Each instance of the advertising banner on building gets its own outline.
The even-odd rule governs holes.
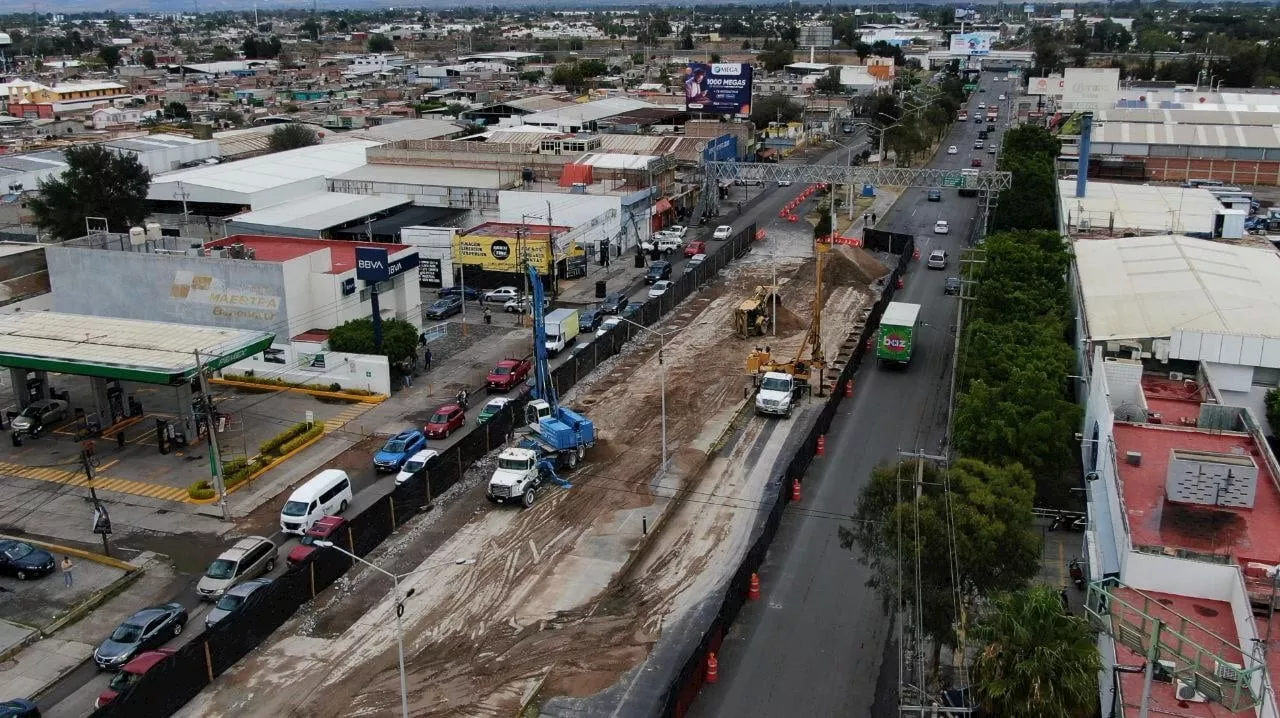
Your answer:
[[[723,114],[736,114],[749,115],[751,111],[752,83],[752,65],[738,63],[704,63],[690,62],[687,68],[684,82],[687,110]]]
[[[1119,68],[1067,68],[1064,73],[1061,109],[1069,111],[1096,111],[1113,107],[1119,95]]]
[[[737,136],[726,134],[709,141],[703,151],[703,158],[704,162],[731,161],[737,159]]]
[[[442,278],[442,264],[441,260],[427,257],[421,257],[419,267],[419,285],[437,288],[443,287]]]
[[[965,33],[952,35],[950,41],[950,53],[973,56],[986,55],[990,54],[992,41],[994,33]]]
[[[1046,77],[1041,77],[1029,78],[1028,82],[1027,93],[1029,95],[1061,96],[1066,83],[1060,75],[1050,75]]]
[[[550,244],[545,237],[531,237],[520,240],[504,237],[477,235],[460,235],[456,237],[455,252],[455,261],[469,267],[477,267],[487,271],[517,273],[523,271],[520,254],[526,254],[529,260],[541,275],[549,275],[552,266]]]
[[[1036,6],[1033,4],[1024,4],[1023,9],[1024,13],[1028,15],[1033,15],[1036,10]]]
[[[966,21],[966,19],[972,16],[976,16],[976,12],[972,10],[960,8],[956,8],[954,12],[954,22],[958,23]]]

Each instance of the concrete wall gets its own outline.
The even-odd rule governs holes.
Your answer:
[[[46,248],[55,311],[92,315],[266,331],[281,333],[287,331],[288,308],[282,264],[265,262],[51,246]]]
[[[257,376],[278,378],[286,381],[325,384],[337,383],[345,389],[362,389],[380,394],[389,395],[391,390],[390,366],[386,357],[380,356],[340,353],[319,349],[313,344],[288,343],[273,345],[270,354],[273,361],[266,361],[266,354],[258,354],[225,369],[225,373],[244,374],[251,371]],[[318,353],[324,354],[324,368],[311,367],[312,359]]]
[[[50,287],[43,245],[26,245],[0,242],[0,306],[34,296],[50,292]],[[17,247],[18,251],[8,252],[9,247]]]
[[[558,238],[557,245],[558,252],[564,253],[567,244],[574,242],[584,247],[595,256],[600,242],[607,240],[612,243],[617,243],[622,232],[621,215],[622,197],[614,195],[580,195],[557,193],[517,192],[502,192],[499,196],[499,219],[505,222],[521,222],[525,215],[540,218],[534,222],[544,222],[549,209],[555,224],[573,227],[572,231]]]

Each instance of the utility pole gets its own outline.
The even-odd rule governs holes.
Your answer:
[[[93,441],[87,441],[82,445],[81,458],[87,481],[94,513],[93,530],[101,536],[104,555],[110,556],[110,550],[108,537],[111,532],[109,517],[104,506],[100,502],[96,494],[93,483],[95,476],[93,446]]]
[[[919,528],[918,524],[919,504],[923,495],[925,461],[934,461],[944,465],[948,462],[946,456],[930,455],[921,450],[911,451],[898,450],[899,459],[913,459],[916,463],[913,481],[916,522],[914,539],[915,555],[911,557],[914,567],[913,574],[915,605],[910,638],[915,659],[913,669],[915,684],[907,680],[905,658],[907,650],[904,622],[905,616],[905,587],[902,580],[906,570],[902,550],[903,528],[899,525],[898,580],[899,610],[899,710],[901,714],[916,714],[922,718],[931,712],[937,716],[936,707],[925,705],[926,654],[922,629],[923,621],[922,584]],[[916,694],[911,704],[907,702],[908,689],[914,689]],[[899,500],[901,504],[901,482],[898,482]]]
[[[194,352],[200,387],[202,403],[206,412],[207,432],[210,450],[209,456],[211,473],[214,480],[215,489],[218,495],[223,521],[230,521],[229,510],[226,501],[226,493],[222,465],[216,438],[214,419],[214,410],[201,357],[199,350],[195,348]]]

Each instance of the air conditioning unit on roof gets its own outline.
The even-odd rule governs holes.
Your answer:
[[[1197,692],[1193,686],[1179,679],[1175,681],[1175,691],[1177,699],[1181,701],[1196,703],[1202,703],[1207,702],[1207,698],[1204,694]]]

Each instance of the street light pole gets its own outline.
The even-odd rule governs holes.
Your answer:
[[[659,359],[660,371],[661,411],[661,472],[664,477],[667,468],[668,458],[667,425],[666,392],[666,382],[667,372],[663,357],[667,333],[657,331],[619,315],[618,318],[622,321],[659,337],[660,341]]]
[[[413,589],[403,596],[400,591],[399,579],[410,575],[440,567],[435,565],[398,575],[390,572],[336,545],[330,541],[316,540],[313,545],[323,548],[331,548],[349,557],[390,578],[393,583],[393,595],[395,599],[396,631],[401,708],[403,718],[410,717],[407,696],[407,681],[404,655],[402,618],[404,601],[413,595]],[[475,563],[475,559],[460,559],[452,562],[452,565],[471,565]]]

